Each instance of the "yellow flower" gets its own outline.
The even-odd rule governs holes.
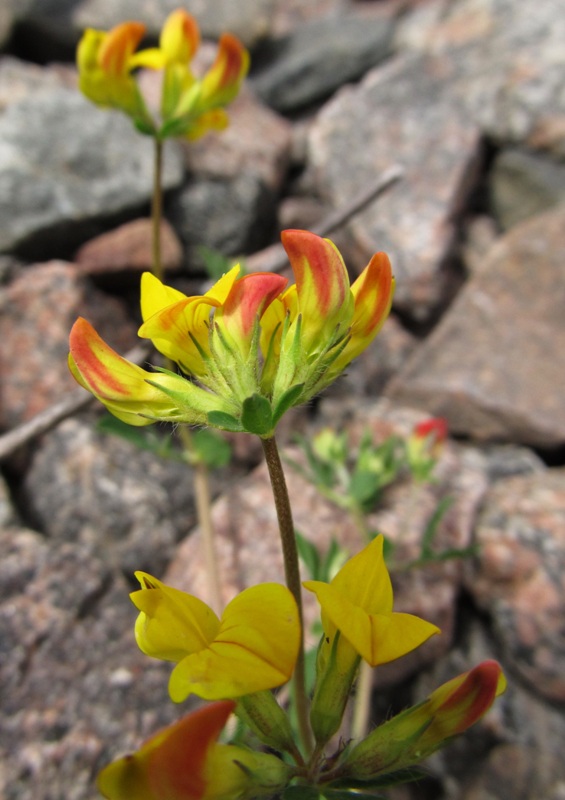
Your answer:
[[[252,752],[236,746],[217,744],[216,740],[236,705],[231,701],[221,701],[203,707],[160,731],[144,743],[138,751],[115,761],[102,770],[98,777],[97,787],[107,800],[236,800],[244,795],[272,794],[283,788],[288,781],[289,771],[280,759],[270,755]]]
[[[280,417],[291,407],[307,401],[334,380],[353,357],[371,342],[390,310],[393,285],[390,265],[385,254],[376,254],[351,288],[344,263],[333,243],[306,231],[285,231],[282,236],[297,282],[286,290],[287,279],[272,273],[254,273],[240,277],[237,265],[203,295],[189,297],[146,272],[141,283],[141,306],[143,321],[138,335],[149,338],[160,352],[180,367],[187,380],[171,373],[155,375],[135,367],[127,368],[127,362],[110,349],[85,322],[77,323],[71,334],[71,371],[81,384],[98,397],[112,413],[140,426],[159,420],[206,424],[233,431],[247,431],[265,437],[272,436]],[[114,378],[121,386],[116,390]]]
[[[132,61],[134,51],[145,34],[145,26],[138,22],[124,22],[107,32],[87,28],[80,41],[77,50],[77,64],[79,75],[79,88],[87,98],[97,105],[121,110],[133,119],[135,123],[143,127],[152,127],[152,122],[136,82],[130,73],[134,65]]]
[[[319,581],[307,581],[303,583],[305,588],[315,593],[322,610],[323,636],[318,654],[318,676],[311,714],[312,727],[319,743],[325,743],[338,729],[354,678],[361,657],[372,667],[390,662],[412,651],[440,630],[436,626],[413,615],[393,611],[393,592],[389,574],[383,556],[383,538],[380,534],[358,554],[348,561],[329,584]]]
[[[338,631],[340,632],[340,641],[338,645],[338,660],[348,660],[358,654],[372,667],[392,661],[414,650],[439,630],[436,626],[413,615],[393,611],[393,594],[391,581],[383,556],[383,536],[379,535],[358,554],[348,561],[329,584],[319,581],[306,581],[303,585],[310,591],[314,592],[322,609],[322,621],[326,643],[325,650],[330,651]]]
[[[225,107],[236,97],[249,67],[249,54],[236,37],[226,33],[220,38],[218,54],[214,64],[200,81],[195,78],[190,65],[200,43],[200,35],[197,23],[184,9],[180,8],[169,14],[162,28],[158,47],[135,52],[145,33],[145,26],[138,22],[125,22],[108,32],[86,29],[77,49],[77,64],[79,71],[79,88],[90,100],[98,105],[116,108],[130,116],[140,131],[162,139],[173,136],[182,136],[192,139],[200,137],[209,130],[225,128],[228,123]],[[133,71],[140,67],[163,71],[160,120],[154,120],[148,112],[138,87]]]
[[[142,589],[130,595],[140,613],[135,628],[137,642],[141,650],[149,656],[176,662],[169,684],[169,692],[173,702],[182,702],[191,692],[207,700],[233,698],[276,687],[288,681],[293,672],[300,642],[300,626],[296,604],[289,590],[281,584],[265,583],[246,589],[227,605],[220,620],[205,603],[197,598],[173,588],[142,572],[137,572]]]

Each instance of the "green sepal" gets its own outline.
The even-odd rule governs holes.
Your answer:
[[[293,386],[283,393],[281,397],[278,401],[272,415],[273,426],[275,426],[286,411],[295,405],[297,405],[305,384],[301,383]]]
[[[242,408],[241,422],[243,429],[250,433],[256,434],[260,436],[266,435],[272,432],[274,425],[271,405],[268,399],[257,393],[255,393],[243,401]]]
[[[321,796],[319,791],[316,787],[300,785],[293,786],[290,786],[285,789],[282,794],[282,800],[317,800]]]
[[[212,411],[207,414],[208,425],[231,432],[243,432],[244,428],[239,420],[226,412],[218,411]]]
[[[237,717],[252,730],[259,739],[270,747],[281,752],[287,752],[295,756],[299,752],[294,740],[294,734],[288,716],[280,706],[271,691],[266,690],[239,697],[235,712]]]
[[[336,789],[365,792],[372,789],[382,789],[401,784],[413,782],[420,780],[428,774],[424,769],[418,766],[414,766],[405,768],[396,769],[365,780],[344,778],[331,783],[331,789]],[[360,797],[356,793],[354,797]]]

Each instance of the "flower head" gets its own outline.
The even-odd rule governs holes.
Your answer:
[[[272,793],[283,787],[288,779],[288,770],[279,759],[269,755],[251,752],[237,746],[217,744],[216,740],[236,705],[231,701],[221,701],[206,706],[186,716],[176,723],[160,731],[144,743],[138,751],[115,761],[102,770],[96,782],[101,793],[110,800],[233,800],[249,792],[254,796]]]
[[[312,725],[318,742],[324,743],[335,733],[340,725],[346,703],[361,657],[372,667],[390,662],[414,650],[439,630],[436,626],[413,615],[393,611],[393,593],[389,574],[383,558],[383,538],[380,534],[358,554],[348,561],[329,584],[319,581],[307,581],[303,583],[306,589],[315,593],[322,610],[323,635],[318,653],[317,684],[311,712]]]
[[[71,334],[70,369],[79,382],[97,396],[111,412],[139,426],[159,420],[207,424],[234,431],[247,431],[267,437],[272,434],[280,417],[292,406],[305,402],[327,386],[375,336],[390,308],[393,284],[388,258],[378,253],[351,288],[342,258],[333,243],[305,231],[287,231],[282,235],[297,281],[287,289],[287,279],[272,273],[254,273],[240,277],[237,265],[203,295],[187,296],[146,272],[141,283],[142,337],[149,338],[160,352],[178,365],[188,379],[168,373],[153,374],[129,364],[106,345],[85,321],[76,324]]]
[[[505,692],[506,680],[499,664],[493,660],[483,662],[467,672],[440,686],[423,702],[405,711],[378,727],[363,741],[353,748],[346,761],[346,768],[349,775],[357,779],[366,779],[416,764],[444,745],[452,737],[463,732],[480,720],[492,705],[496,697]]]
[[[145,26],[138,22],[122,23],[108,32],[89,29],[85,31],[77,50],[80,90],[95,104],[119,109],[131,117],[140,131],[157,137],[182,136],[192,139],[201,136],[209,130],[225,128],[228,123],[225,107],[236,97],[249,67],[249,55],[238,39],[226,33],[221,37],[216,61],[200,81],[194,76],[190,64],[200,44],[200,35],[197,23],[184,9],[179,8],[170,14],[163,25],[158,46],[135,52],[145,33]],[[133,71],[141,67],[163,71],[160,120],[153,119],[147,110]]]
[[[124,22],[107,32],[88,28],[80,40],[77,51],[77,65],[79,73],[79,88],[87,98],[97,105],[121,110],[141,126],[151,125],[150,117],[136,82],[131,74],[133,53],[146,32],[145,26],[138,22]]]
[[[289,590],[281,584],[265,583],[246,589],[229,603],[220,620],[207,605],[195,597],[166,585],[143,572],[137,574],[142,588],[130,596],[140,612],[135,628],[137,642],[141,650],[149,656],[176,662],[169,684],[169,692],[173,702],[181,702],[192,692],[207,700],[233,698],[281,685],[291,678],[298,652],[300,637],[300,626],[295,602]]]

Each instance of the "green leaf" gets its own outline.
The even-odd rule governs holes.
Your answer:
[[[219,251],[208,247],[204,245],[199,245],[196,249],[198,255],[202,261],[209,277],[217,281],[234,265],[233,258],[229,258]]]
[[[438,531],[439,525],[445,514],[453,503],[453,497],[447,496],[440,500],[432,516],[427,525],[422,538],[421,553],[421,557],[429,557],[433,555],[432,547],[434,539]]]
[[[101,417],[96,429],[102,433],[120,437],[140,449],[154,454],[160,457],[178,461],[182,461],[182,454],[173,444],[172,434],[160,435],[153,429],[140,428],[129,425],[110,414]]]
[[[320,576],[320,566],[321,562],[319,552],[316,546],[299,532],[295,530],[295,537],[299,556],[302,560],[312,580],[324,580]]]
[[[290,387],[287,391],[283,393],[276,406],[273,413],[273,426],[277,424],[277,423],[287,410],[296,405],[302,392],[304,387],[304,382]]]
[[[197,462],[204,464],[212,468],[217,468],[225,466],[229,463],[231,456],[231,449],[230,445],[222,436],[212,429],[201,429],[193,432],[192,437],[192,448]]]
[[[379,482],[374,472],[367,470],[357,470],[352,476],[348,487],[349,493],[356,502],[362,506],[367,506],[371,501],[375,499],[379,492]]]
[[[317,788],[308,786],[290,786],[285,789],[282,794],[282,800],[317,800],[320,796],[319,790]]]
[[[268,399],[258,393],[254,393],[253,395],[245,399],[242,406],[241,424],[247,432],[259,435],[265,435],[271,433],[273,429],[273,419],[271,405]]]
[[[244,429],[240,421],[228,413],[219,411],[212,411],[207,414],[208,423],[213,426],[221,429],[233,432],[242,432]]]
[[[427,775],[425,770],[418,766],[414,766],[386,773],[376,777],[365,780],[345,779],[334,782],[328,789],[323,791],[325,796],[331,789],[335,788],[365,791],[375,789],[381,789],[400,784],[413,782],[421,779]],[[359,796],[356,791],[355,797]],[[372,794],[373,798],[378,795]]]

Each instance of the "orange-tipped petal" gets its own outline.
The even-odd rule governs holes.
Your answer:
[[[116,400],[125,400],[137,398],[140,392],[153,391],[145,382],[150,373],[121,357],[104,342],[92,326],[84,318],[79,318],[72,327],[70,335],[70,356],[84,386],[101,399]]]
[[[98,55],[98,64],[109,77],[125,76],[130,70],[130,60],[139,43],[145,34],[146,28],[141,22],[129,21],[120,24],[109,31],[102,41]]]
[[[100,791],[108,800],[199,800],[204,797],[209,779],[207,772],[207,760],[218,738],[236,704],[228,699],[204,707],[186,716],[179,721],[161,730],[143,744],[139,751],[113,762],[99,774],[97,784]]]
[[[489,709],[497,696],[506,690],[506,679],[498,662],[488,659],[469,671],[453,679],[433,692],[427,702],[429,713],[434,717],[430,732],[426,731],[425,738],[432,737],[446,738],[462,732],[478,721]]]
[[[138,331],[140,336],[151,340],[156,348],[167,357],[181,366],[184,371],[199,376],[205,372],[205,366],[200,352],[209,353],[209,334],[210,316],[212,309],[223,304],[231,291],[239,272],[239,266],[235,266],[218,281],[205,295],[188,297],[165,285],[149,274],[143,279],[141,300],[142,314],[145,321]]]
[[[216,312],[215,321],[226,332],[233,342],[243,354],[247,355],[251,338],[256,323],[273,301],[285,288],[287,284],[287,279],[274,273],[266,272],[248,274],[237,281],[222,307]]]
[[[285,230],[281,235],[281,239],[288,256],[295,276],[296,284],[297,313],[302,315],[302,343],[306,353],[323,349],[335,334],[336,328],[340,325],[340,334],[345,334],[350,326],[354,307],[347,270],[339,252],[333,243],[307,231],[297,230]]]
[[[391,308],[394,284],[391,265],[388,257],[385,253],[379,252],[372,257],[369,264],[353,284],[351,288],[355,302],[355,307],[351,331],[352,344],[359,339],[362,347],[367,346],[381,328]],[[357,355],[356,351],[353,356]]]
[[[192,60],[200,44],[200,33],[196,20],[183,9],[179,8],[172,12],[167,18],[163,26],[160,37],[160,48],[169,63],[175,62],[186,64]]]
[[[219,49],[215,62],[203,78],[199,103],[202,111],[215,107],[225,105],[232,101],[238,93],[242,82],[248,72],[250,60],[248,52],[239,40],[233,35],[226,33],[221,36],[219,43]]]

